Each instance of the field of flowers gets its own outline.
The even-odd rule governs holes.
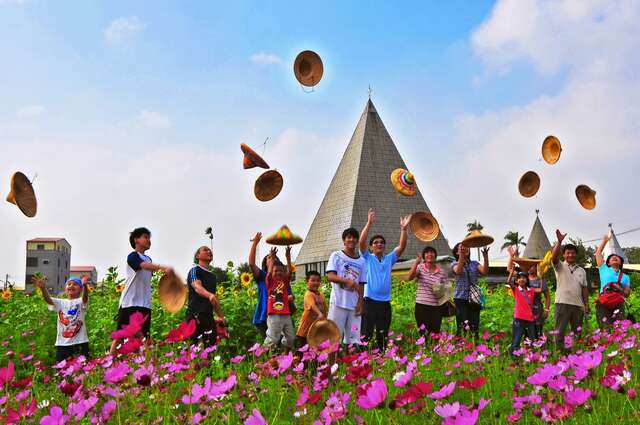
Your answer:
[[[251,280],[233,279],[218,291],[228,323],[229,339],[222,339],[216,348],[204,349],[184,341],[191,329],[182,322],[184,313],[168,314],[155,304],[152,323],[153,344],[147,347],[136,338],[136,323],[124,332],[130,337],[117,358],[105,355],[115,326],[119,280],[114,269],[105,282],[92,290],[87,318],[92,358],[54,365],[55,315],[48,311],[39,295],[28,296],[16,290],[3,294],[0,307],[0,423],[73,424],[77,423],[160,424],[168,423],[325,424],[413,424],[533,423],[552,422],[572,424],[639,423],[640,403],[637,394],[640,369],[639,325],[621,321],[609,332],[599,332],[592,317],[581,337],[569,336],[565,342],[572,354],[562,355],[547,341],[524,345],[515,361],[507,355],[513,300],[503,286],[487,294],[488,305],[481,318],[482,335],[477,344],[452,336],[454,319],[446,319],[442,336],[429,342],[419,336],[413,324],[414,283],[394,281],[392,337],[387,352],[352,350],[331,354],[331,346],[318,353],[308,350],[290,354],[265,352],[251,323],[256,294]],[[301,301],[305,287],[301,281],[293,286],[296,299]],[[634,309],[640,300],[634,294]]]

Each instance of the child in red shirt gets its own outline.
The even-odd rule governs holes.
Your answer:
[[[513,335],[510,350],[511,356],[514,356],[514,352],[518,349],[525,332],[530,339],[535,338],[535,318],[533,312],[533,306],[534,298],[536,293],[542,292],[542,288],[533,288],[529,287],[529,281],[528,274],[523,272],[518,272],[514,282],[512,278],[513,272],[509,275],[509,284],[515,300],[514,317],[512,328]]]
[[[294,299],[290,293],[290,274],[285,270],[285,266],[277,260],[273,250],[269,255],[267,260],[268,272],[266,280],[267,294],[267,330],[266,334],[265,345],[271,348],[278,344],[282,335],[284,335],[283,344],[289,349],[293,348],[295,336],[295,332],[291,317],[290,302]]]

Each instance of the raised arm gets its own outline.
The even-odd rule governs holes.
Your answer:
[[[272,248],[269,253],[267,259],[268,274],[271,278],[273,277],[274,269],[276,258],[276,254],[277,250],[276,248]]]
[[[456,264],[452,269],[455,274],[460,275],[462,274],[467,258],[466,253],[466,249],[463,244],[459,244],[458,247],[458,260]]]
[[[488,259],[489,246],[482,248],[483,264],[479,265],[478,268],[478,272],[483,275],[487,275],[489,271],[489,257]]]
[[[509,257],[507,267],[507,271],[511,272],[514,268],[514,258],[518,256],[518,252],[516,247],[515,249],[513,245],[507,248],[508,253]]]
[[[418,254],[414,263],[411,268],[409,273],[408,280],[413,280],[417,275],[417,269],[420,264],[421,264],[422,260],[422,255]]]
[[[394,250],[397,257],[400,257],[404,251],[406,247],[408,236],[408,226],[410,221],[411,215],[404,216],[400,220],[400,228],[401,226],[399,242],[398,246]]]
[[[258,281],[261,269],[261,268],[256,265],[256,255],[257,247],[260,241],[262,236],[261,232],[257,232],[253,239],[252,238],[252,243],[249,255],[248,262],[255,280]]]
[[[82,277],[83,288],[82,299],[83,304],[87,304],[88,300],[88,296],[89,292],[88,289],[89,277],[85,275],[85,276]]]
[[[40,290],[43,298],[46,303],[50,305],[54,305],[54,303],[46,287],[47,277],[43,276],[43,277],[38,278],[34,276],[31,280],[32,284],[36,285]]]
[[[597,266],[600,267],[605,261],[603,254],[604,247],[605,247],[609,240],[609,236],[608,234],[603,237],[603,238],[601,242],[597,248],[595,252],[595,257]]]
[[[290,275],[293,271],[293,267],[291,259],[291,246],[287,246],[285,250],[285,257],[287,262],[286,269],[286,273],[287,278],[290,278]]]
[[[360,234],[359,243],[359,249],[361,253],[365,252],[368,248],[367,247],[367,241],[369,232],[371,227],[375,222],[375,212],[371,207],[368,211],[368,215],[367,222],[362,230]]]
[[[557,241],[552,250],[552,264],[557,265],[559,261],[562,243],[562,242],[566,236],[566,233],[562,234],[558,228],[556,232]]]

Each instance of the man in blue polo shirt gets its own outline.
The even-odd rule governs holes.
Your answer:
[[[402,217],[400,221],[401,232],[398,246],[393,249],[390,253],[385,255],[386,241],[382,235],[376,234],[368,241],[371,252],[367,249],[366,242],[370,229],[375,221],[375,212],[369,208],[367,222],[361,233],[359,241],[359,246],[362,256],[366,262],[367,274],[367,283],[364,294],[363,325],[364,342],[369,343],[375,331],[377,348],[384,350],[387,344],[387,338],[391,322],[391,269],[405,249],[407,241],[407,230],[411,216]]]

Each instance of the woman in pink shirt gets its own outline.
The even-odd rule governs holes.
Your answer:
[[[530,339],[535,339],[535,318],[533,312],[533,306],[534,298],[536,293],[542,292],[542,288],[533,288],[529,287],[529,278],[527,273],[523,272],[518,272],[514,280],[512,279],[513,273],[511,271],[508,281],[512,291],[515,300],[514,317],[512,328],[513,335],[510,350],[511,356],[514,356],[514,352],[518,349],[525,332]]]
[[[410,271],[408,279],[411,280],[416,279],[417,286],[416,291],[415,318],[419,333],[428,336],[433,333],[440,333],[441,329],[442,319],[446,314],[444,304],[447,300],[434,293],[434,285],[442,285],[446,283],[447,276],[441,268],[436,264],[437,254],[436,250],[432,247],[427,246],[417,258]]]

